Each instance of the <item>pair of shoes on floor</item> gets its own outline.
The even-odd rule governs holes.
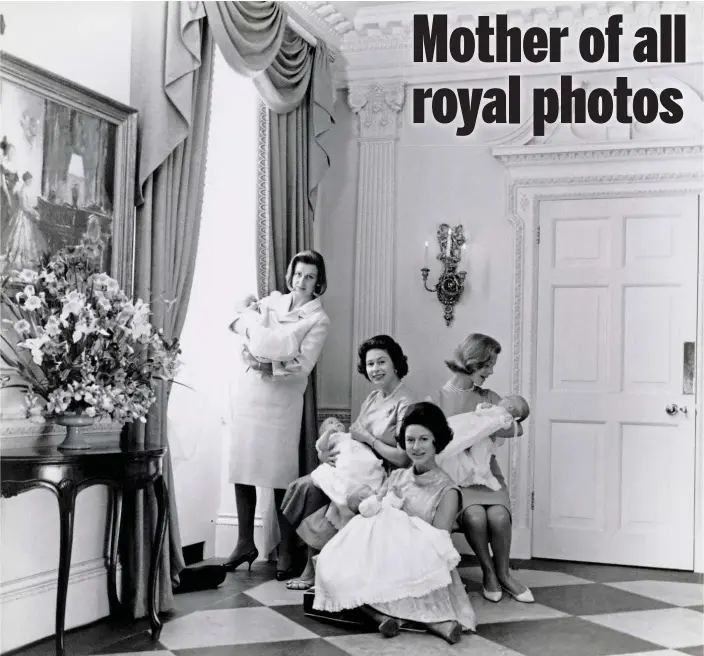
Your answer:
[[[483,588],[482,590],[482,594],[485,599],[494,603],[498,603],[503,598],[503,591],[505,591],[515,600],[522,603],[534,603],[534,598],[530,589],[526,587],[524,591],[518,594],[515,594],[502,585],[502,590],[494,591],[490,591]]]

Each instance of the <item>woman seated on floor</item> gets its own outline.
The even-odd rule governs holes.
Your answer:
[[[397,635],[405,620],[420,623],[452,644],[459,641],[463,631],[475,631],[476,621],[472,607],[456,568],[460,558],[452,546],[449,534],[461,508],[461,491],[437,464],[435,456],[451,442],[452,432],[441,409],[433,403],[423,402],[410,406],[402,421],[398,441],[407,454],[413,466],[393,471],[389,476],[380,503],[390,496],[394,509],[385,517],[366,509],[362,504],[378,500],[371,490],[359,506],[362,513],[350,521],[321,551],[317,564],[314,609],[331,610],[358,607],[378,622],[379,631],[388,638]]]
[[[367,340],[358,349],[358,370],[375,388],[362,404],[358,418],[350,427],[349,432],[353,438],[366,445],[382,460],[387,470],[397,467],[404,467],[409,464],[408,455],[397,446],[396,437],[397,429],[405,411],[412,401],[411,393],[402,381],[408,372],[407,359],[400,345],[389,336],[379,335]],[[306,590],[313,586],[315,577],[312,558],[339,530],[325,517],[328,513],[329,500],[308,475],[294,481],[288,488],[282,504],[282,512],[309,548],[309,557],[305,569],[299,578],[287,582],[287,588],[297,590]],[[334,465],[338,451],[336,446],[319,454],[320,460]]]

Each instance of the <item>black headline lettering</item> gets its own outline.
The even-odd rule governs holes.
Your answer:
[[[683,117],[683,110],[676,101],[682,99],[682,94],[677,88],[665,89],[658,95],[656,91],[648,88],[640,89],[634,93],[629,87],[626,77],[618,77],[615,89],[594,88],[589,93],[582,87],[572,89],[572,76],[561,76],[560,89],[535,89],[533,97],[534,131],[535,136],[545,136],[545,125],[554,123],[559,119],[561,123],[586,123],[588,118],[592,123],[602,124],[612,120],[615,114],[618,123],[630,123],[635,119],[638,123],[650,124],[659,116],[664,123],[672,124],[681,121]],[[633,94],[632,117],[628,110],[628,98]]]
[[[508,27],[508,16],[500,13],[496,17],[496,27],[491,27],[489,16],[478,16],[478,26],[473,31],[466,27],[456,27],[448,37],[448,15],[433,15],[431,25],[427,14],[414,15],[414,62],[433,61],[444,63],[448,62],[448,47],[453,60],[460,63],[465,63],[473,59],[476,54],[479,61],[486,63],[517,63],[522,61],[523,57],[530,62],[537,63],[544,61],[549,54],[549,62],[561,62],[562,39],[568,35],[569,31],[567,27],[561,28],[554,27],[549,29],[549,36],[542,28],[536,27],[529,28],[524,35],[519,27]]]
[[[414,61],[448,63],[448,54],[455,62],[465,63],[475,59],[484,63],[555,62],[561,62],[563,40],[570,35],[567,27],[530,28],[524,31],[517,27],[508,27],[508,16],[496,14],[493,25],[489,16],[479,16],[474,30],[459,25],[449,33],[447,15],[414,15]],[[632,90],[626,77],[617,77],[614,89],[574,87],[571,75],[561,75],[559,88],[537,88],[533,90],[533,119],[535,136],[544,136],[546,125],[556,123],[605,123],[614,119],[620,123],[651,123],[658,118],[668,124],[679,123],[683,117],[683,110],[679,103],[683,96],[677,88],[668,88],[658,92],[649,88]],[[430,114],[437,123],[449,124],[461,119],[461,125],[455,129],[458,137],[473,134],[479,120],[489,124],[521,123],[521,80],[519,75],[508,75],[508,88],[413,88],[413,123],[422,124]],[[637,39],[632,52],[635,63],[686,63],[686,15],[661,15],[659,30],[653,27],[641,27],[632,35]],[[622,51],[623,15],[610,15],[602,28],[590,26],[580,32],[576,46],[583,60],[588,63],[606,61],[616,64]]]

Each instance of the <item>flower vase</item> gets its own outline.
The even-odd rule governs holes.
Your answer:
[[[85,434],[81,428],[93,425],[95,418],[85,415],[70,413],[64,413],[54,417],[54,422],[58,425],[65,426],[67,431],[66,437],[62,443],[58,445],[58,449],[64,451],[80,451],[92,449],[92,446],[85,438]]]

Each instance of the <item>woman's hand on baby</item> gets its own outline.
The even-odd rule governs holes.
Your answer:
[[[242,359],[245,364],[249,367],[258,368],[259,363],[257,359],[252,356],[247,346],[245,344],[242,349]]]
[[[361,443],[371,446],[374,440],[373,436],[367,431],[363,428],[358,425],[356,425],[350,428],[350,434],[353,439]]]
[[[321,449],[318,453],[319,460],[323,463],[326,463],[334,467],[336,463],[339,453],[339,445],[331,445],[333,446],[323,449]]]

